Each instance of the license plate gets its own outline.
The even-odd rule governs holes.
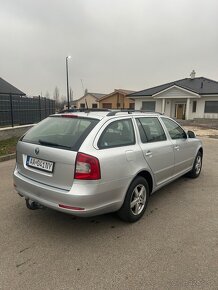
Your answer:
[[[48,161],[35,158],[31,157],[32,156],[27,156],[27,158],[26,165],[30,167],[36,168],[40,170],[42,170],[48,172],[53,172],[54,164],[53,162]]]

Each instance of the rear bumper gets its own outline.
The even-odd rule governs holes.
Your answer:
[[[14,182],[16,191],[22,196],[29,199],[34,201],[46,207],[77,216],[82,216],[84,217],[93,216],[110,212],[117,211],[122,205],[126,190],[126,186],[122,186],[127,183],[127,179],[125,183],[122,179],[122,181],[114,181],[111,189],[108,185],[109,184],[99,183],[84,182],[80,183],[74,183],[69,191],[57,188],[40,183],[30,179],[22,175],[18,171],[15,167],[14,174]],[[59,204],[73,207],[77,208],[81,208],[84,210],[77,210],[65,208],[60,207]]]

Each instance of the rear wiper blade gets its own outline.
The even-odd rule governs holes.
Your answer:
[[[63,145],[56,143],[50,142],[45,140],[39,139],[38,141],[41,145],[50,146],[61,148],[64,148],[71,149],[71,147],[64,145]]]

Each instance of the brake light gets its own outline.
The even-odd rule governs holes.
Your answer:
[[[77,118],[78,116],[79,115],[68,114],[65,114],[61,115],[61,117],[66,118]]]
[[[77,155],[75,167],[75,172],[74,177],[75,179],[90,180],[97,180],[101,178],[100,167],[99,160],[95,157],[82,153],[78,153]]]

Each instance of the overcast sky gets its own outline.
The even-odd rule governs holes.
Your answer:
[[[218,0],[72,0],[0,0],[0,76],[29,95],[38,95],[42,92],[44,96],[47,90],[52,98],[56,85],[60,90],[61,95],[66,95],[66,74],[65,59],[68,54],[73,57],[69,62],[69,81],[73,91],[75,100],[83,95],[82,81],[85,88],[90,92],[109,93],[118,88],[133,90],[140,90],[167,82],[188,77],[194,68],[197,76],[204,76],[218,81]]]

